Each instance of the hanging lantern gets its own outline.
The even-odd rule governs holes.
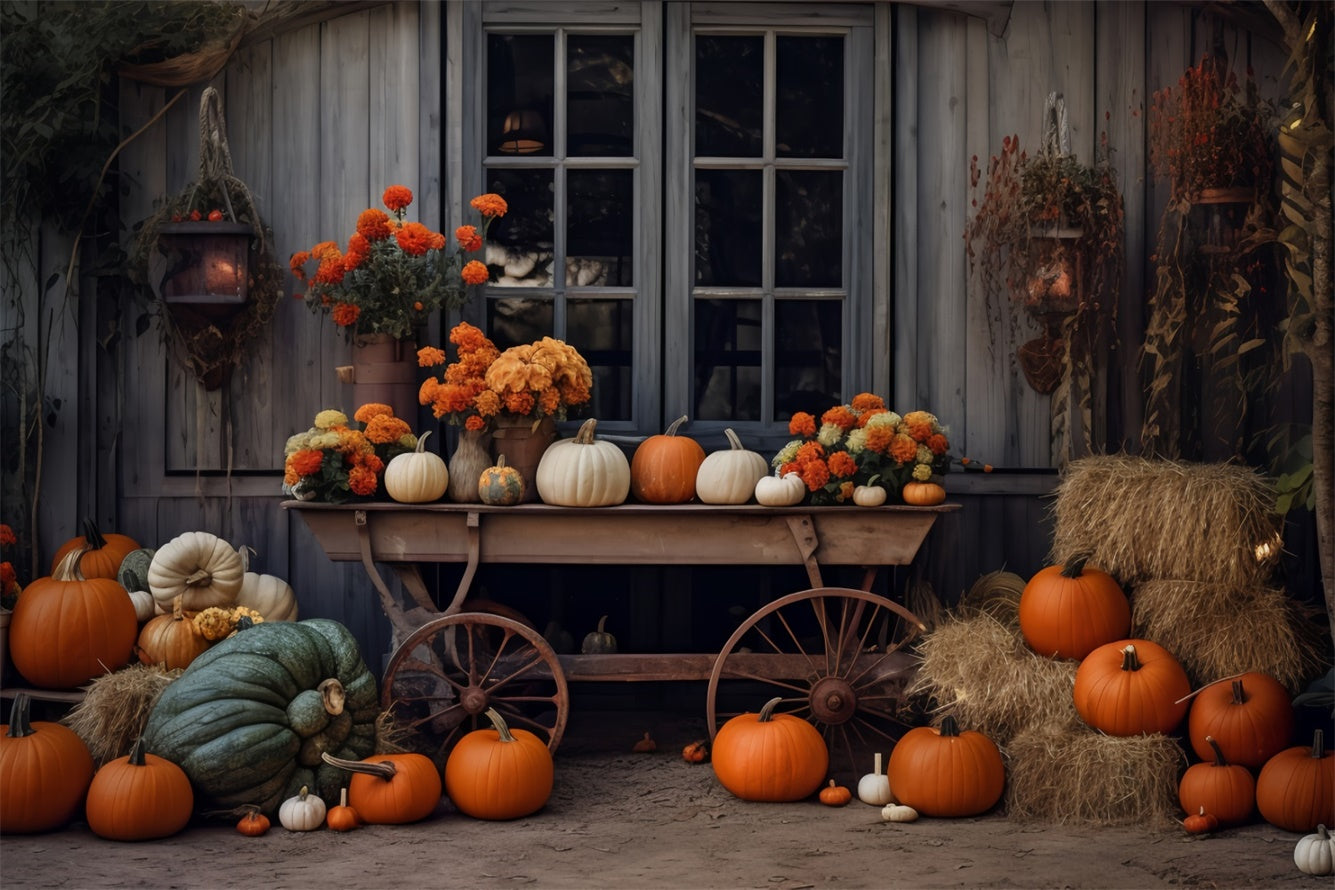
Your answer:
[[[186,221],[161,225],[158,240],[158,273],[153,276],[161,299],[169,308],[180,307],[215,322],[227,320],[243,307],[248,300],[249,252],[253,231],[249,224],[224,221]]]

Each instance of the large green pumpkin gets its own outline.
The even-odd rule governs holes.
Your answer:
[[[195,787],[197,807],[204,812],[253,805],[272,815],[282,802],[307,786],[333,807],[347,774],[321,761],[323,751],[343,759],[360,760],[375,752],[375,723],[379,710],[376,679],[364,665],[355,639],[343,625],[323,618],[304,621],[260,623],[220,642],[196,658],[180,677],[166,687],[151,711],[145,732],[146,749],[182,767]]]

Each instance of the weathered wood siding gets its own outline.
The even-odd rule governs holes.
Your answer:
[[[943,600],[952,601],[981,573],[1004,568],[1026,575],[1042,565],[1051,538],[1046,496],[1055,482],[1048,442],[1049,402],[1029,389],[1012,358],[1016,342],[1008,320],[989,321],[966,264],[961,235],[970,210],[969,161],[998,152],[1004,134],[1018,134],[1024,146],[1039,145],[1043,102],[1051,90],[1064,94],[1075,150],[1088,162],[1101,130],[1108,130],[1126,193],[1128,276],[1122,303],[1122,346],[1109,362],[1095,426],[1111,450],[1139,429],[1141,387],[1135,356],[1143,323],[1147,264],[1164,198],[1145,171],[1145,105],[1152,90],[1173,83],[1215,37],[1251,60],[1267,91],[1276,95],[1281,55],[1277,47],[1186,7],[1167,3],[1015,2],[1004,34],[993,33],[984,21],[943,7],[886,4],[877,9],[878,54],[892,53],[892,119],[886,122],[891,172],[889,193],[878,192],[878,228],[890,238],[876,272],[890,277],[894,297],[868,319],[891,354],[875,358],[894,405],[929,406],[952,426],[952,441],[963,453],[1019,472],[951,478],[951,487],[965,509],[942,522],[920,566]],[[47,361],[46,390],[65,405],[47,433],[40,513],[46,559],[86,512],[152,545],[187,530],[206,529],[258,550],[257,570],[286,577],[298,592],[303,615],[337,617],[357,634],[373,667],[389,645],[387,624],[360,566],[330,564],[303,525],[278,508],[283,442],[326,406],[350,407],[333,374],[348,352],[330,323],[295,300],[283,300],[269,336],[220,391],[206,392],[167,359],[155,330],[135,336],[142,307],[125,307],[110,322],[81,301],[48,313],[31,281],[21,285],[30,308],[24,319],[53,356],[80,355],[80,362]],[[457,63],[439,4],[404,2],[345,13],[246,45],[214,85],[223,95],[235,173],[251,187],[275,235],[279,259],[343,230],[393,182],[413,184],[417,219],[446,226],[441,176],[458,174],[459,119],[450,110],[465,98],[443,96],[443,71]],[[200,84],[189,89],[160,122],[131,143],[118,159],[126,225],[148,216],[154,201],[196,177]],[[123,129],[132,133],[173,97],[175,92],[126,81],[120,87]],[[69,245],[42,239],[40,281],[65,267]],[[663,606],[640,623],[677,640],[684,632]],[[109,342],[93,334],[114,321],[120,337]]]

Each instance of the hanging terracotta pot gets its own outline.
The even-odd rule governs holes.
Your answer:
[[[494,428],[491,449],[492,456],[496,459],[504,455],[507,464],[519,471],[524,480],[524,494],[521,502],[533,502],[538,500],[536,477],[537,466],[543,454],[556,438],[556,423],[549,415],[537,420],[529,416],[499,415],[493,421]]]

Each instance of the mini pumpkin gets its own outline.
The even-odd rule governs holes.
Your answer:
[[[677,434],[688,418],[684,415],[671,423],[664,433],[648,437],[637,446],[630,464],[631,478],[631,492],[638,501],[654,504],[675,504],[688,502],[695,497],[697,475],[706,455],[698,442],[687,436]]]
[[[605,630],[605,626],[608,616],[604,614],[599,620],[596,630],[590,632],[584,637],[581,648],[582,654],[611,654],[617,652],[617,642],[613,635]]]
[[[280,806],[278,814],[279,822],[288,831],[300,832],[316,830],[324,824],[327,808],[325,803],[318,795],[312,794],[307,786],[302,786],[297,795],[287,799]]]
[[[751,801],[796,801],[812,796],[825,780],[829,761],[828,747],[820,733],[811,723],[795,715],[774,712],[783,699],[776,697],[768,701],[758,713],[743,713],[728,720],[718,731],[714,739],[712,761],[716,776],[725,788],[740,799]]]
[[[237,831],[245,836],[254,837],[262,836],[268,832],[271,826],[270,819],[256,808],[250,808],[240,819],[236,826]]]
[[[445,788],[449,797],[460,811],[475,818],[493,820],[509,820],[529,815],[544,806],[550,796],[554,782],[554,767],[550,751],[540,738],[527,730],[509,728],[505,720],[493,707],[485,711],[493,728],[475,730],[463,736],[449,754],[444,771]]]
[[[919,817],[918,811],[912,807],[902,804],[890,803],[881,808],[881,821],[903,823],[916,821]]]
[[[414,451],[395,455],[385,467],[383,475],[385,490],[391,499],[401,503],[427,503],[440,499],[448,488],[449,475],[446,463],[440,456],[423,448],[431,431],[426,431],[419,437]]]
[[[805,497],[807,489],[798,473],[789,473],[781,476],[775,475],[765,476],[756,482],[754,496],[759,504],[774,507],[793,506],[801,503]]]
[[[872,772],[861,777],[858,783],[857,790],[858,797],[863,803],[876,806],[882,806],[893,801],[889,777],[883,769],[882,753],[876,752],[874,756],[874,767]]]
[[[855,505],[865,507],[874,507],[883,505],[887,499],[887,493],[885,488],[879,485],[873,484],[869,485],[859,485],[854,488],[853,499]]]
[[[710,757],[709,745],[707,741],[703,739],[699,739],[689,743],[684,747],[682,753],[683,759],[689,763],[703,763],[708,761]]]
[[[923,815],[934,817],[957,817],[978,815],[990,809],[1000,800],[1005,782],[1005,769],[999,750],[987,736],[972,730],[961,731],[953,715],[946,715],[939,728],[924,726],[916,727],[905,733],[891,752],[888,769],[890,784],[899,802],[912,807]]]
[[[340,800],[339,804],[328,809],[326,816],[326,823],[331,830],[342,832],[353,830],[361,826],[361,820],[356,810],[348,804],[348,789],[345,785],[340,791]]]
[[[841,807],[846,805],[852,800],[852,792],[846,787],[838,785],[835,780],[830,779],[826,788],[822,789],[819,794],[819,799],[822,804],[834,807]]]
[[[500,455],[495,465],[484,470],[480,475],[478,485],[478,495],[482,503],[494,506],[510,506],[521,502],[525,491],[524,481],[521,473],[513,467],[506,465],[505,455]]]
[[[176,834],[188,824],[195,804],[189,778],[176,764],[147,752],[141,737],[135,743],[129,755],[106,763],[96,772],[88,791],[85,812],[89,828],[101,838],[123,841],[153,840]]]
[[[1197,834],[1212,832],[1219,827],[1219,821],[1214,815],[1206,812],[1203,806],[1195,812],[1187,816],[1183,821],[1183,827],[1188,833]]]
[[[701,503],[731,505],[748,503],[753,497],[756,483],[769,474],[769,464],[763,456],[753,451],[746,450],[737,434],[730,428],[725,428],[724,433],[730,446],[726,449],[712,452],[705,456],[697,471],[695,485],[696,494]]]
[[[1185,672],[1175,657],[1164,648],[1148,640],[1134,639],[1111,642],[1095,649],[1079,664],[1074,683],[1074,700],[1078,713],[1088,725],[1109,735],[1125,737],[1142,734],[1169,733],[1180,723],[1187,710],[1190,684]]]
[[[1331,837],[1324,825],[1318,825],[1315,833],[1307,835],[1299,839],[1294,848],[1294,863],[1304,873],[1319,876],[1326,876],[1335,873],[1335,838]]]
[[[944,502],[946,498],[946,491],[942,485],[930,482],[911,482],[905,484],[901,492],[901,497],[905,504],[916,506],[933,506]]]

